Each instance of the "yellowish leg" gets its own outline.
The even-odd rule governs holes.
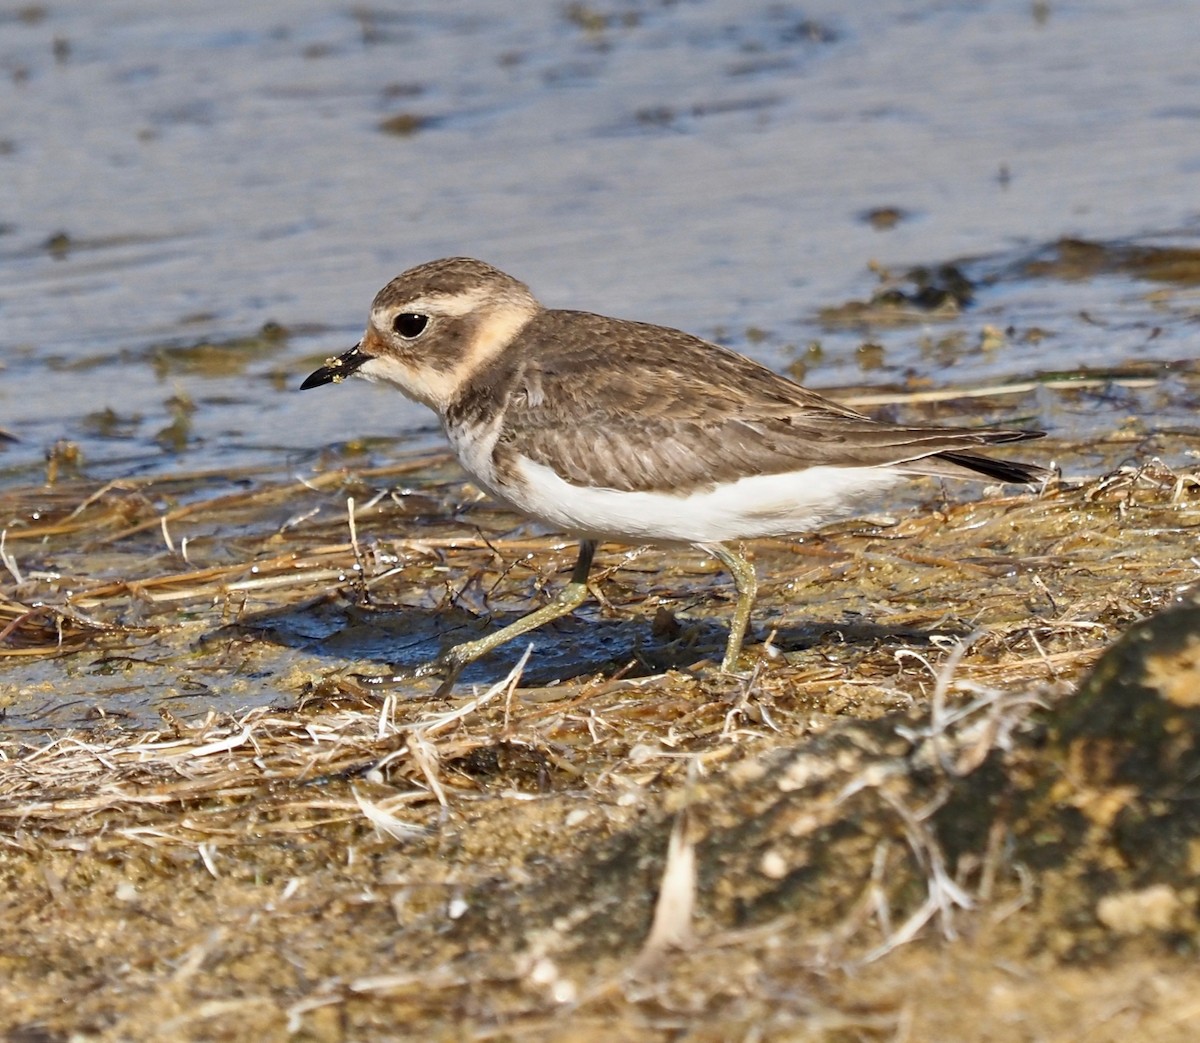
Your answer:
[[[482,657],[503,644],[572,612],[585,600],[588,594],[587,582],[597,543],[592,540],[583,540],[580,545],[579,553],[570,581],[550,603],[507,626],[483,637],[454,646],[421,673],[445,670],[447,675],[437,690],[437,696],[444,696],[450,691],[464,667]]]
[[[754,567],[745,557],[722,544],[702,544],[701,548],[721,561],[733,577],[738,596],[721,670],[725,673],[737,673],[736,668],[757,592],[757,579]]]

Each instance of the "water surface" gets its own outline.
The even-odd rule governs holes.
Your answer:
[[[432,416],[382,388],[296,393],[312,363],[355,342],[373,292],[399,270],[439,255],[474,254],[526,280],[545,302],[677,325],[729,344],[782,369],[805,360],[805,379],[817,388],[926,381],[970,385],[1055,368],[1190,356],[1195,294],[1164,316],[1146,295],[1156,287],[1125,272],[1073,281],[1027,277],[1011,266],[1061,237],[1195,244],[1200,143],[1200,72],[1192,43],[1194,5],[1184,0],[1127,5],[980,3],[695,2],[496,5],[476,2],[368,7],[309,1],[164,5],[142,0],[95,0],[87,4],[7,4],[0,13],[0,428],[20,441],[0,443],[0,467],[10,480],[37,477],[49,447],[69,439],[92,475],[278,462],[353,436],[434,438]],[[927,350],[945,322],[827,328],[819,309],[873,294],[878,273],[972,257],[1008,275],[984,289],[953,327],[963,338],[953,352]],[[1051,340],[1012,337],[1000,352],[979,350],[981,329],[988,325],[1048,331]],[[864,216],[876,208],[895,208],[900,219],[885,231]],[[255,339],[269,322],[288,334]]]

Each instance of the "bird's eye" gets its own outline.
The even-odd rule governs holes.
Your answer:
[[[404,339],[413,339],[419,336],[428,325],[429,319],[427,315],[415,313],[399,313],[394,319],[392,325],[394,331]]]

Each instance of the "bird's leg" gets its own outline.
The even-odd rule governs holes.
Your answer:
[[[742,555],[719,543],[702,545],[702,549],[719,559],[733,577],[738,596],[721,670],[725,673],[735,673],[738,659],[749,623],[752,609],[757,593],[757,579],[754,566]]]
[[[451,648],[430,666],[430,670],[446,670],[446,676],[436,693],[441,697],[449,693],[463,668],[503,644],[572,612],[586,599],[588,592],[587,582],[596,547],[596,540],[583,540],[580,544],[579,553],[570,581],[551,602],[501,629],[477,639],[459,644]]]

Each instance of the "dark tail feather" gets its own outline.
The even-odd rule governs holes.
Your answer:
[[[991,458],[963,452],[946,452],[937,455],[937,459],[948,461],[984,477],[1007,483],[1022,484],[1032,484],[1042,480],[1050,473],[1047,469],[1036,465]]]
[[[898,469],[909,474],[961,479],[984,478],[1007,483],[1022,484],[1034,484],[1050,476],[1050,471],[1038,465],[991,458],[968,451],[954,449],[911,460],[898,465]],[[976,432],[962,432],[978,444],[990,445],[1041,438],[1045,432],[1032,430],[987,429]]]

